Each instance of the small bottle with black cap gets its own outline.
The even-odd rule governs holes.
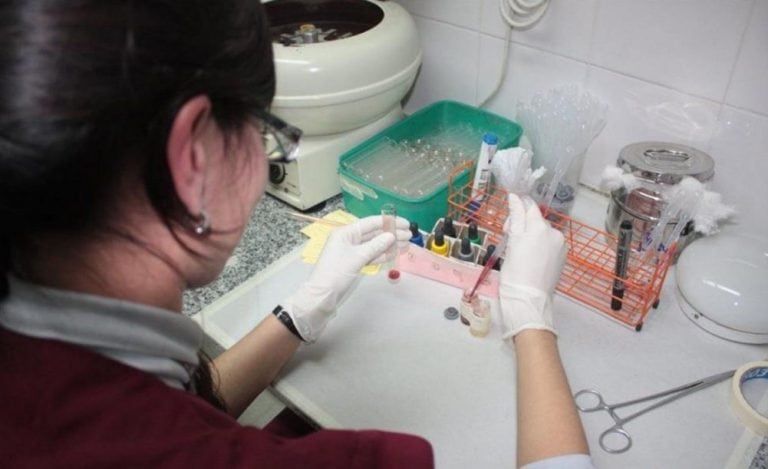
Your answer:
[[[460,245],[454,254],[455,257],[460,260],[469,262],[473,262],[474,258],[474,251],[470,242],[469,238],[466,237],[461,239]]]
[[[455,228],[453,224],[453,221],[451,217],[446,216],[443,220],[442,229],[444,235],[455,238],[457,236]]]
[[[496,246],[492,244],[487,246],[486,251],[481,263],[484,267],[490,258],[496,250]],[[498,258],[496,263],[493,267],[494,270],[500,270],[502,262],[502,258]]]
[[[479,233],[478,227],[476,222],[472,221],[468,224],[468,237],[471,243],[478,245],[482,245],[482,240]]]
[[[410,222],[409,228],[411,232],[411,237],[409,240],[410,242],[424,248],[424,240],[423,236],[420,231],[417,222]]]
[[[434,235],[429,245],[429,249],[433,252],[439,255],[447,257],[449,252],[449,244],[445,238],[444,232],[441,228],[435,229]]]

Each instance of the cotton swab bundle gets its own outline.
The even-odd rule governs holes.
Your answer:
[[[647,249],[649,253],[655,253],[658,249],[666,250],[676,241],[683,228],[697,211],[697,207],[704,192],[703,183],[691,177],[685,177],[676,185],[671,187],[662,195],[666,204],[650,236],[644,243],[643,248]],[[667,226],[672,220],[676,220],[675,227],[668,237],[663,236]]]
[[[723,203],[721,194],[709,190],[700,182],[692,178],[686,178],[683,185],[699,197],[695,202],[695,208],[692,215],[696,232],[700,233],[706,236],[717,233],[719,223],[733,216],[736,212],[735,207]],[[625,173],[621,168],[614,166],[606,166],[601,176],[601,186],[609,191],[613,191],[623,188],[628,192],[633,190],[643,185],[637,177],[630,173]],[[681,188],[673,187],[664,199],[670,201],[678,197],[677,192]]]
[[[606,166],[601,175],[601,185],[605,190],[614,191],[623,188],[628,192],[629,192],[640,186],[640,183],[635,175],[631,173],[627,173],[621,168],[614,166]]]
[[[695,227],[695,231],[707,236],[718,232],[719,228],[719,223],[733,216],[736,212],[735,206],[725,205],[722,201],[722,196],[718,193],[711,191],[705,190],[699,203],[697,208],[697,212],[693,217]]]
[[[718,224],[735,213],[735,208],[722,203],[722,199],[720,194],[706,189],[705,185],[692,177],[685,177],[680,183],[673,187],[664,195],[667,205],[662,213],[657,224],[652,232],[647,246],[649,255],[661,247],[664,251],[677,242],[683,230],[690,220],[694,220],[694,230],[704,235],[710,235],[718,232]],[[676,224],[671,233],[664,238],[664,232],[667,224],[676,218]]]

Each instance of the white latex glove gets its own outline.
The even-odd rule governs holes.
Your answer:
[[[411,235],[408,221],[400,217],[396,218],[396,236],[383,231],[383,216],[370,216],[334,230],[329,237],[319,259],[308,280],[293,294],[281,304],[290,316],[296,328],[306,343],[314,343],[335,313],[337,308],[365,265],[384,262],[387,250],[397,241],[398,249],[405,248]]]
[[[537,329],[548,330],[556,334],[552,318],[552,294],[555,289],[564,263],[566,250],[563,235],[552,227],[542,216],[538,206],[530,199],[524,201],[514,194],[509,194],[509,215],[505,225],[505,230],[508,236],[504,262],[501,269],[499,294],[503,329],[503,339],[507,339],[526,329]]]

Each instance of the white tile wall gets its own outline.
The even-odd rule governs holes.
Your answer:
[[[550,8],[542,19],[535,27],[520,31],[515,29],[512,34],[513,41],[579,60],[586,60],[589,55],[591,38],[593,33],[593,25],[595,17],[597,0],[551,0]],[[482,0],[481,32],[501,38],[505,37],[507,29],[499,14],[499,0]]]
[[[584,63],[523,45],[512,43],[510,52],[506,78],[498,93],[488,104],[487,109],[513,119],[516,114],[516,105],[519,101],[528,102],[537,91],[569,83],[583,83],[586,77],[587,67]],[[479,65],[477,70],[478,80],[476,103],[482,101],[490,93],[498,78],[504,50],[504,40],[483,35],[480,39]]]
[[[409,0],[411,1],[397,2],[404,7],[412,14],[471,29],[478,29],[481,9],[477,0]]]
[[[423,44],[423,63],[410,99],[406,108],[406,112],[411,112],[437,100],[452,99],[473,104],[475,98],[478,62],[477,57],[480,35],[475,31],[459,28],[449,24],[419,17],[415,17],[416,22]]]
[[[744,40],[726,98],[726,103],[768,115],[768,1],[760,0],[756,4]]]
[[[715,187],[740,210],[738,224],[768,236],[768,211],[761,207],[768,198],[768,162],[768,0],[551,0],[550,8],[541,22],[528,30],[513,32],[506,80],[487,108],[513,119],[516,102],[529,99],[536,90],[545,90],[561,83],[577,83],[604,99],[610,107],[607,126],[589,150],[581,181],[596,187],[602,167],[613,162],[625,144],[648,139],[657,139],[685,143],[711,153],[716,162]],[[474,104],[487,95],[500,72],[505,28],[498,15],[498,0],[397,0],[416,16],[425,54],[424,66],[406,110],[412,111],[437,100],[454,99]]]
[[[480,19],[480,27],[479,31],[487,35],[495,36],[501,38],[505,37],[507,29],[503,21],[498,12],[499,0],[482,0],[477,2],[481,14]]]
[[[768,116],[760,115],[725,106],[721,115],[718,128],[714,134],[708,153],[716,160],[716,175],[712,185],[714,189],[724,194],[727,202],[735,205],[739,213],[735,220],[744,230],[753,233],[761,233],[768,238],[768,210],[766,206],[768,199]]]
[[[604,67],[700,96],[719,101],[723,99],[753,1],[731,0],[702,0],[692,1],[670,0],[610,0],[600,2],[595,26],[591,62]]]

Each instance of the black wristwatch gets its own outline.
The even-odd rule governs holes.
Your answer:
[[[281,305],[279,305],[274,308],[272,312],[283,325],[292,333],[303,342],[305,341],[296,328],[292,319],[289,314],[285,311]]]

